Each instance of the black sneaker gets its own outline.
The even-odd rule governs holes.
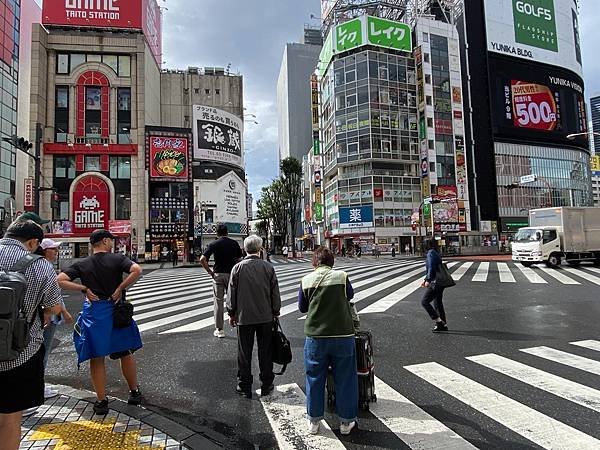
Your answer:
[[[129,395],[128,402],[129,405],[139,406],[141,404],[142,396],[142,395],[139,388],[135,390],[131,390]]]
[[[250,390],[246,390],[242,388],[238,385],[237,387],[236,385],[236,393],[237,391],[238,395],[243,396],[249,399],[252,399],[252,392],[250,388]]]
[[[448,330],[448,328],[446,324],[442,322],[438,322],[435,326],[432,331],[435,332],[447,332]]]
[[[96,401],[93,406],[93,410],[95,414],[100,415],[107,415],[109,411],[108,403],[108,399],[105,399],[100,401]]]
[[[272,393],[274,389],[274,385],[273,384],[269,384],[271,385],[265,387],[261,387],[261,397],[263,397],[267,396],[271,393]]]

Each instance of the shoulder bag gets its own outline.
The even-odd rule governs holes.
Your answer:
[[[432,284],[435,289],[435,287],[442,288],[446,288],[455,286],[456,284],[451,275],[446,264],[442,262],[437,268],[435,274],[435,279]]]
[[[272,325],[273,328],[272,333],[272,362],[283,366],[279,372],[274,372],[275,375],[284,375],[287,366],[292,360],[292,354],[291,345],[284,333],[282,329],[278,318],[275,318]]]
[[[118,329],[123,328],[127,328],[131,324],[133,317],[134,312],[134,308],[133,304],[125,300],[125,291],[122,291],[122,295],[120,299],[114,304],[113,313],[113,327]]]

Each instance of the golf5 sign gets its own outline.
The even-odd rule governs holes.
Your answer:
[[[513,8],[515,36],[517,42],[556,52],[558,51],[558,42],[554,6],[554,0],[513,0]]]

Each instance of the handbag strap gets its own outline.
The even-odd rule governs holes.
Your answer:
[[[317,284],[316,284],[312,293],[308,300],[309,305],[310,303],[316,292],[316,291],[325,277],[325,276],[329,274],[332,270],[330,267],[329,270],[324,273],[319,280]]]

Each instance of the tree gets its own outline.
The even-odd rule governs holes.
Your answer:
[[[292,246],[292,256],[296,257],[296,249],[295,245],[296,229],[299,222],[300,205],[302,189],[302,165],[300,161],[293,157],[288,157],[281,161],[280,168],[280,178],[283,185],[283,189],[288,209],[291,228]]]
[[[286,199],[283,189],[283,185],[280,179],[276,179],[268,186],[262,188],[261,197],[257,203],[258,209],[258,214],[261,219],[273,222],[273,227],[274,235],[278,235],[285,241],[287,238],[288,212]]]

